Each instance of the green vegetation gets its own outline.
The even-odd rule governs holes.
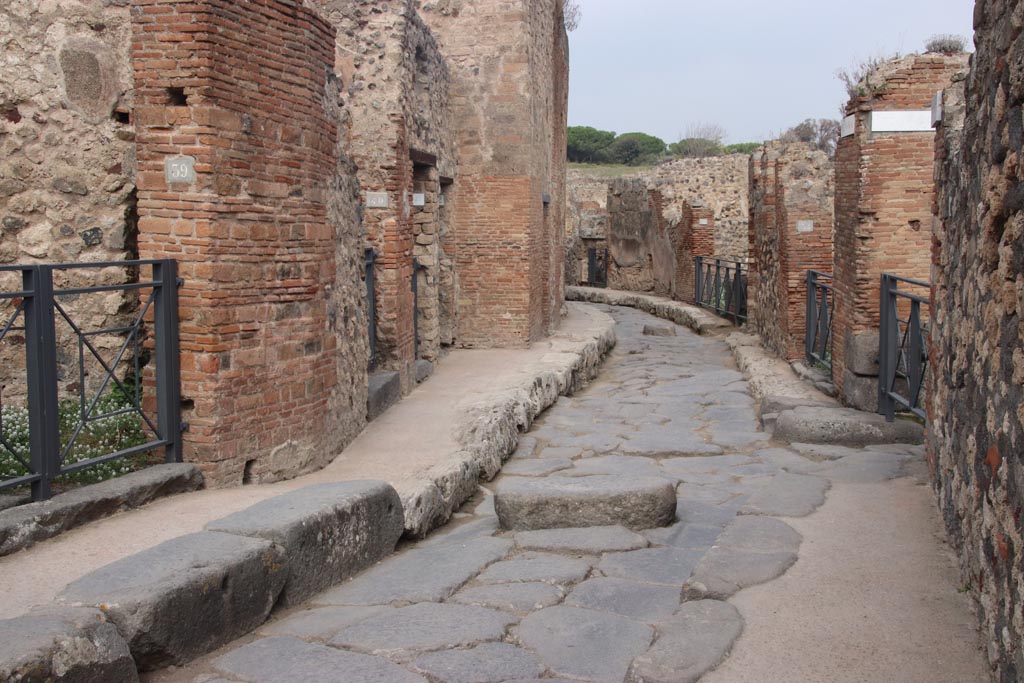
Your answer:
[[[753,142],[725,145],[721,142],[725,134],[719,127],[711,125],[701,125],[690,128],[686,137],[675,143],[667,144],[660,138],[641,132],[634,132],[618,135],[611,131],[605,131],[587,126],[568,127],[567,159],[572,163],[605,166],[629,167],[650,166],[675,158],[698,158],[718,156],[726,154],[750,154],[761,145]]]

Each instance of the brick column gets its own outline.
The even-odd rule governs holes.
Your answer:
[[[366,376],[355,378],[352,397],[331,398],[339,390],[338,355],[354,354],[353,367],[365,367],[367,349],[361,336],[340,352],[337,337],[366,318],[358,301],[332,302],[331,290],[339,267],[335,262],[338,200],[330,199],[338,169],[336,93],[332,99],[328,87],[334,59],[334,31],[297,0],[201,0],[187,3],[170,0],[135,0],[132,13],[137,135],[140,249],[141,258],[177,258],[185,284],[181,292],[182,392],[191,429],[186,435],[186,458],[201,465],[209,484],[217,486],[287,477],[325,464],[362,425]],[[178,166],[178,182],[169,182],[164,165],[169,159],[194,160],[194,178]]]
[[[682,205],[680,223],[678,228],[677,251],[676,259],[677,267],[676,298],[687,303],[695,303],[695,257],[699,256],[710,257],[715,255],[715,223],[713,211],[699,200],[691,201]]]

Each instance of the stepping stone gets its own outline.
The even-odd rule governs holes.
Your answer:
[[[873,444],[887,444],[898,443],[921,444],[924,437],[922,425],[908,419],[898,419],[891,423],[887,422],[883,416],[845,408],[800,407],[780,413],[776,426],[775,435],[778,439],[794,443],[834,444],[855,447],[861,447]]]
[[[648,324],[643,327],[642,335],[646,336],[667,337],[674,337],[678,335],[674,326],[666,325]]]
[[[667,585],[679,590],[691,575],[704,554],[704,550],[693,550],[670,547],[664,547],[609,554],[604,557],[596,568],[605,575],[649,583]]]
[[[413,652],[430,651],[463,647],[489,641],[498,641],[502,639],[508,626],[516,622],[516,618],[503,612],[471,606],[425,602],[407,607],[396,609],[368,619],[345,629],[329,642],[331,646],[353,650],[369,654],[393,657],[404,657]]]
[[[676,615],[659,625],[659,637],[648,652],[634,659],[626,678],[626,683],[696,683],[704,674],[718,666],[727,656],[742,631],[744,622],[736,608],[729,603],[709,600],[685,603]]]
[[[478,582],[485,583],[533,582],[538,581],[553,584],[566,584],[575,583],[585,578],[589,574],[592,564],[585,560],[547,553],[524,553],[512,559],[494,564],[477,577]]]
[[[752,492],[746,503],[740,510],[741,515],[760,515],[790,517],[801,517],[809,515],[824,503],[829,484],[827,480],[814,476],[784,473],[780,473],[763,486]]]
[[[526,617],[516,629],[517,636],[522,645],[536,653],[544,665],[555,675],[604,683],[622,682],[633,659],[647,651],[654,635],[653,629],[628,618],[609,613],[570,607],[560,606],[542,610]]]
[[[649,543],[644,537],[621,526],[577,528],[530,531],[517,533],[514,538],[517,548],[559,552],[574,552],[591,555],[597,555],[608,552],[635,550],[648,547]]]
[[[464,588],[450,598],[449,602],[514,612],[529,612],[558,604],[563,598],[562,590],[554,585],[541,582],[523,582],[519,583],[504,583]]]
[[[373,616],[380,614],[394,608],[379,606],[361,607],[325,607],[302,611],[287,618],[267,625],[260,629],[261,634],[269,636],[290,636],[305,640],[328,641],[345,628]]]
[[[314,603],[327,605],[382,605],[445,600],[470,579],[490,564],[503,558],[513,546],[510,540],[478,536],[459,543],[453,540],[444,542],[432,541],[387,559],[349,582],[315,597]],[[457,529],[454,533],[470,534],[472,530]]]
[[[504,475],[519,476],[542,477],[563,470],[573,467],[573,461],[566,458],[533,458],[513,461],[505,465],[502,470]]]
[[[281,636],[261,639],[242,647],[216,659],[212,664],[218,672],[233,679],[254,683],[280,683],[284,681],[301,681],[305,683],[428,683],[426,679],[382,658],[347,652],[318,644],[310,644],[294,638]]]
[[[573,477],[603,475],[611,475],[659,477],[676,481],[679,480],[663,470],[655,459],[639,456],[601,456],[581,460],[571,465],[572,468],[559,471],[557,476]]]
[[[616,578],[597,577],[586,581],[578,585],[566,599],[566,605],[614,613],[651,624],[655,624],[675,613],[679,607],[681,593],[678,588],[666,586],[648,584]]]
[[[544,671],[544,667],[535,656],[517,647],[504,643],[488,643],[472,649],[436,653],[425,655],[414,660],[410,664],[411,668],[421,672],[442,683],[500,683],[514,677],[540,676]]]
[[[675,519],[676,493],[673,484],[661,478],[612,476],[595,476],[582,478],[554,477],[543,479],[509,478],[499,483],[495,495],[495,506],[502,529],[527,530],[618,525],[634,529],[647,529],[670,525]]]
[[[830,444],[817,444],[791,443],[789,446],[807,458],[817,461],[825,461],[836,460],[843,457],[851,456],[855,456],[863,452],[864,449]]]

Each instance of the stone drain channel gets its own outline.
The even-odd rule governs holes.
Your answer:
[[[745,380],[723,341],[699,336],[632,309],[605,307],[616,319],[619,342],[594,383],[573,398],[563,398],[537,421],[499,477],[446,528],[260,628],[258,632],[184,668],[143,676],[153,683],[405,682],[472,683],[587,681],[598,683],[695,681],[725,658],[743,629],[743,617],[726,599],[741,589],[777,578],[796,561],[802,537],[778,517],[807,516],[823,503],[832,478],[882,481],[899,475],[906,460],[921,453],[918,446],[873,446],[866,449],[776,444],[760,428]]]

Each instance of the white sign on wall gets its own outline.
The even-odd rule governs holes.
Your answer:
[[[870,113],[868,123],[869,131],[874,133],[895,132],[932,132],[932,113],[931,109],[917,111],[874,111]]]
[[[813,232],[814,228],[814,222],[811,220],[798,220],[796,226],[796,231],[799,233],[809,233]]]
[[[851,115],[844,118],[841,125],[841,137],[846,137],[854,135],[856,128],[856,119],[855,115]]]
[[[389,208],[389,197],[387,192],[367,192],[366,197],[366,208]]]
[[[179,183],[192,183],[196,181],[195,158],[190,156],[176,156],[166,158],[164,163],[165,179],[168,184]]]
[[[699,225],[704,226],[708,225],[709,224],[709,220],[705,218],[701,219],[699,219]]]
[[[933,127],[938,123],[942,122],[944,113],[943,108],[943,91],[939,90],[933,98],[931,111],[932,113],[932,120],[931,122]]]

